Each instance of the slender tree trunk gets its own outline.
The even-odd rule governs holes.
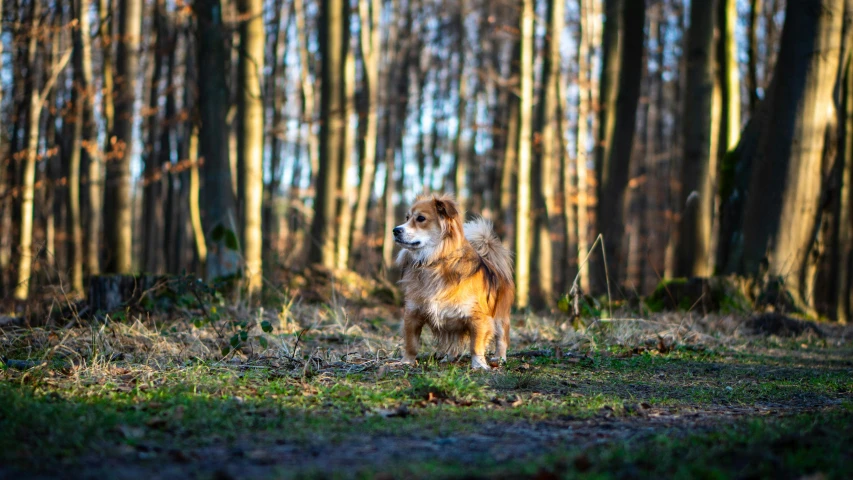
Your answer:
[[[676,246],[676,256],[675,275],[680,277],[707,276],[711,273],[712,230],[717,158],[717,139],[713,132],[715,119],[713,113],[715,72],[714,31],[718,0],[693,3],[690,10],[691,20],[687,38],[687,75],[684,100],[683,132],[684,138],[684,153],[681,180],[680,223]]]
[[[228,245],[227,238],[235,238],[238,234],[236,208],[229,157],[229,138],[226,122],[229,100],[225,66],[226,55],[225,46],[225,27],[222,22],[222,6],[220,0],[199,0],[193,4],[198,20],[196,38],[197,48],[200,127],[199,132],[199,162],[203,162],[200,173],[204,176],[201,195],[205,209],[201,213],[207,245],[205,272],[208,279],[231,275],[239,271],[240,263],[238,252]],[[224,235],[212,235],[223,231]]]
[[[602,105],[600,105],[598,142],[596,150],[597,197],[596,222],[598,232],[602,234],[607,255],[607,269],[601,255],[597,253],[592,259],[591,273],[593,292],[607,291],[607,281],[619,282],[620,274],[619,267],[623,258],[620,246],[624,228],[622,207],[629,172],[641,78],[644,40],[645,2],[626,0],[605,0],[606,18],[603,37],[603,66],[601,79]]]
[[[21,182],[20,218],[18,249],[19,253],[16,286],[14,292],[15,299],[26,300],[29,295],[33,253],[32,248],[34,204],[34,186],[39,134],[40,114],[42,103],[39,90],[38,71],[36,61],[37,33],[40,27],[41,5],[39,0],[34,0],[31,5],[31,30],[29,34],[27,51],[28,69],[33,68],[29,73],[29,80],[31,89],[27,114],[26,151]]]
[[[309,252],[309,261],[331,268],[335,267],[335,248],[337,195],[343,162],[343,142],[346,119],[345,110],[345,62],[348,45],[349,18],[347,5],[344,0],[323,0],[321,10],[320,33],[320,55],[322,59],[321,123],[320,130],[320,157]]]
[[[94,99],[92,88],[92,76],[89,13],[89,0],[79,0],[76,15],[79,27],[75,30],[74,47],[74,63],[76,87],[72,95],[74,112],[73,136],[68,169],[68,221],[71,240],[69,260],[71,267],[71,290],[78,294],[83,294],[83,262],[84,258],[82,222],[80,198],[81,176],[81,158],[83,153],[91,151],[91,129],[87,124],[93,115],[92,103]],[[88,155],[88,162],[95,162],[94,155]]]
[[[38,86],[38,68],[32,68],[29,79],[32,89],[29,99],[28,121],[26,141],[26,153],[21,184],[19,247],[20,255],[18,263],[17,282],[14,295],[17,300],[26,300],[29,295],[32,266],[32,248],[34,213],[35,185],[36,167],[41,111],[45,100],[61,72],[70,58],[70,50],[64,56],[56,60],[50,67],[51,73],[47,78],[40,92]],[[39,0],[34,0],[31,7],[32,27],[28,41],[28,65],[35,66],[37,39],[37,34],[40,24],[41,6]]]
[[[315,127],[317,123],[316,116],[315,88],[309,69],[309,55],[308,40],[305,22],[306,15],[303,6],[303,0],[293,0],[299,53],[300,70],[300,84],[301,88],[303,121],[308,124],[307,152],[311,175],[311,185],[317,186],[319,166],[319,137]]]
[[[757,32],[758,28],[758,19],[762,14],[763,0],[750,0],[750,7],[747,28],[747,52],[748,56],[747,65],[747,89],[749,101],[749,109],[750,115],[754,115],[757,109],[759,99],[758,92],[758,36]]]
[[[107,137],[100,154],[92,155],[88,164],[87,173],[88,185],[87,200],[85,260],[87,273],[91,276],[100,274],[101,270],[102,242],[101,242],[103,222],[105,185],[103,177],[106,161],[110,160],[111,146],[111,133],[114,127],[114,106],[112,32],[112,14],[109,0],[99,0],[99,36],[102,53],[102,90],[101,94],[104,129],[107,133]]]
[[[353,49],[348,44],[344,62],[344,129],[342,149],[342,166],[340,190],[338,232],[336,240],[337,246],[335,268],[343,270],[347,268],[350,255],[350,249],[351,229],[353,221],[353,211],[356,206],[357,194],[355,187],[355,171],[358,163],[355,158],[356,129],[352,119],[355,111],[355,55]]]
[[[364,87],[367,93],[367,112],[364,118],[365,126],[365,135],[362,143],[361,160],[361,169],[357,203],[353,221],[352,238],[353,248],[363,245],[368,207],[375,179],[378,126],[378,100],[380,44],[380,20],[382,16],[382,0],[359,0],[359,13],[361,20],[361,47],[364,64]]]
[[[720,27],[717,52],[719,59],[719,71],[722,94],[722,106],[723,112],[721,116],[722,124],[718,155],[720,157],[737,146],[741,129],[741,89],[737,42],[736,27],[738,16],[736,0],[715,0],[719,2],[718,20]]]
[[[107,195],[108,199],[107,218],[109,254],[107,265],[107,272],[125,274],[133,270],[132,227],[133,223],[131,189],[130,164],[135,142],[133,123],[141,28],[142,8],[142,0],[120,0],[117,57],[118,61],[114,80],[116,85],[114,133],[115,142],[113,149],[114,159],[107,164]]]
[[[568,252],[569,258],[575,258],[582,262],[589,249],[589,201],[588,197],[589,187],[588,174],[589,152],[588,138],[589,134],[590,95],[591,91],[589,61],[589,53],[591,33],[590,28],[596,19],[592,17],[592,9],[589,4],[597,0],[578,0],[579,13],[578,30],[578,98],[577,114],[578,116],[576,137],[577,141],[576,165],[577,185],[577,225],[573,225],[569,216],[572,206],[570,186],[572,182],[570,176],[564,179],[565,196],[564,201],[564,211],[566,215],[567,238],[571,238],[573,229],[577,228],[577,252]],[[589,267],[578,263],[580,288],[585,292],[589,290]],[[569,168],[564,168],[564,172],[570,172]],[[572,287],[567,283],[567,291]]]
[[[148,105],[148,141],[144,148],[145,168],[143,182],[143,226],[142,265],[145,272],[152,274],[162,273],[165,263],[164,249],[165,223],[163,207],[164,177],[157,148],[160,125],[170,121],[167,117],[160,117],[159,105],[160,95],[159,88],[166,42],[165,21],[165,0],[156,0],[154,7],[154,31],[148,41],[153,43],[154,47],[151,54],[153,58]]]
[[[843,80],[843,122],[841,126],[843,132],[840,159],[842,165],[840,183],[841,187],[838,203],[838,233],[833,266],[837,276],[836,285],[836,305],[835,318],[842,323],[850,323],[853,319],[853,57],[847,57],[846,74]]]
[[[239,114],[240,135],[238,137],[238,153],[242,158],[243,171],[240,176],[244,197],[240,203],[242,207],[243,233],[244,278],[250,295],[259,294],[262,286],[262,237],[263,162],[264,150],[264,109],[262,88],[265,56],[264,55],[265,33],[263,17],[264,4],[263,0],[241,0],[239,4],[240,15],[245,19],[240,26],[241,50],[239,66],[240,71]]]
[[[532,122],[533,92],[533,69],[534,13],[533,0],[524,0],[521,18],[521,32],[520,79],[521,86],[518,166],[516,240],[515,250],[516,254],[516,304],[521,309],[528,308],[530,280],[530,237],[531,191]]]

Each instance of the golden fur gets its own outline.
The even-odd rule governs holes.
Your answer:
[[[405,297],[404,336],[405,343],[403,363],[415,363],[421,332],[424,326],[429,326],[444,353],[457,353],[465,340],[469,342],[473,368],[490,369],[484,358],[487,346],[494,338],[497,358],[505,362],[510,330],[510,311],[514,298],[514,283],[512,277],[511,257],[494,232],[490,222],[480,219],[463,224],[460,211],[453,198],[447,195],[418,197],[407,214],[405,223],[394,229],[395,242],[402,247],[396,263],[403,269],[401,282]]]

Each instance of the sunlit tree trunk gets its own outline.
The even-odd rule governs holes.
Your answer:
[[[94,93],[92,89],[92,74],[89,11],[89,0],[79,0],[76,13],[78,25],[74,35],[74,66],[76,87],[73,92],[74,123],[68,171],[68,219],[70,242],[71,290],[78,294],[83,293],[83,263],[84,257],[80,191],[81,181],[81,158],[84,152],[87,152],[88,162],[95,162],[95,155],[88,154],[92,151],[91,128],[87,124],[93,117],[93,109]]]
[[[242,191],[245,197],[241,200],[243,228],[242,242],[244,261],[244,278],[250,295],[258,294],[262,286],[262,237],[263,162],[264,150],[264,110],[262,88],[265,57],[264,53],[265,33],[263,16],[264,4],[263,0],[240,0],[239,11],[243,21],[240,26],[241,50],[239,65],[239,118],[238,153],[242,158],[241,163],[243,167],[239,180],[243,185]]]
[[[142,0],[120,0],[119,7],[118,47],[116,54],[117,62],[115,76],[115,116],[113,134],[115,141],[112,153],[114,157],[107,165],[106,171],[107,185],[107,207],[108,259],[106,270],[112,273],[128,273],[133,269],[131,176],[130,165],[135,143],[133,124],[139,56],[139,49],[142,18]]]
[[[569,216],[572,208],[572,201],[570,193],[571,178],[564,179],[565,188],[564,205],[564,211],[566,215],[567,239],[572,236],[571,230],[577,228],[577,252],[569,252],[569,258],[575,258],[582,262],[588,251],[589,247],[589,218],[588,211],[589,201],[588,197],[589,187],[588,173],[589,153],[588,135],[589,137],[590,91],[589,51],[591,34],[590,27],[596,20],[592,15],[591,3],[596,0],[578,0],[579,13],[578,30],[578,81],[577,130],[576,134],[577,144],[576,163],[575,167],[577,178],[577,214],[576,219],[577,225],[573,225]],[[584,291],[589,291],[589,267],[578,264],[580,288]],[[567,167],[564,172],[570,172]],[[567,289],[572,287],[567,283]]]
[[[352,115],[355,111],[355,56],[352,48],[348,46],[344,62],[344,131],[342,149],[342,166],[340,190],[338,233],[335,240],[337,245],[335,268],[343,270],[347,268],[350,255],[350,249],[351,229],[353,221],[353,210],[356,206],[357,196],[357,191],[355,187],[355,173],[357,162],[355,156],[355,148],[356,130]]]
[[[554,168],[565,158],[556,144],[555,130],[557,123],[557,113],[559,109],[558,84],[560,77],[561,54],[560,49],[564,20],[564,0],[551,0],[548,4],[548,33],[546,37],[546,47],[543,57],[543,85],[538,113],[537,125],[541,136],[541,146],[534,158],[532,177],[532,196],[535,207],[534,222],[534,236],[535,240],[532,269],[534,273],[534,301],[552,307],[556,302],[554,295],[554,258],[551,235],[551,224],[555,209],[554,200]]]
[[[114,127],[114,108],[112,26],[112,13],[109,0],[99,0],[98,11],[100,27],[99,32],[99,37],[102,53],[101,77],[103,82],[101,95],[104,130],[108,134],[99,154],[90,156],[87,170],[88,184],[86,214],[85,249],[85,262],[88,275],[98,275],[101,271],[102,244],[101,239],[103,233],[104,199],[105,186],[104,180],[105,161],[110,159],[109,154],[111,150],[111,133]]]
[[[521,54],[519,59],[520,65],[520,112],[517,195],[517,208],[515,258],[516,262],[516,303],[519,308],[527,308],[529,301],[530,273],[531,168],[532,144],[533,71],[534,12],[533,0],[524,0],[521,17]]]
[[[319,169],[317,174],[316,193],[314,205],[314,215],[309,243],[309,262],[319,263],[328,268],[335,267],[335,245],[337,210],[337,197],[343,163],[344,146],[343,142],[346,119],[345,110],[345,60],[348,47],[349,18],[347,5],[344,0],[323,0],[321,9],[320,32],[320,55],[322,59],[321,112]]]
[[[353,221],[352,236],[352,249],[361,248],[364,242],[367,213],[375,178],[378,125],[378,108],[380,40],[380,21],[382,14],[382,0],[359,0],[359,12],[361,24],[361,51],[364,64],[364,87],[367,93],[367,111],[365,117],[361,117],[366,124],[364,137],[361,150],[361,166],[358,198]]]
[[[675,275],[679,277],[708,276],[711,272],[712,227],[716,178],[717,152],[717,138],[715,134],[714,97],[715,76],[714,33],[718,0],[693,3],[690,10],[690,28],[687,34],[686,47],[687,76],[685,90],[683,123],[684,151],[681,181],[681,197],[678,207],[681,212],[678,238],[677,236]]]
[[[26,149],[21,184],[20,225],[18,246],[20,254],[18,261],[17,281],[14,296],[17,300],[26,300],[29,296],[33,254],[32,248],[36,167],[41,112],[45,99],[53,87],[60,73],[70,58],[70,50],[50,66],[51,73],[39,91],[38,69],[33,67],[29,77],[31,91],[27,116]],[[40,27],[41,4],[38,0],[34,0],[31,6],[31,14],[32,22],[28,40],[28,65],[35,65],[38,31]]]
[[[831,0],[816,2],[788,2],[778,59],[773,72],[773,83],[766,98],[768,110],[764,123],[758,131],[758,147],[755,152],[742,223],[743,252],[740,268],[741,272],[751,274],[765,270],[772,276],[783,278],[787,288],[797,296],[796,300],[806,307],[812,299],[807,296],[813,281],[809,272],[810,253],[816,248],[815,233],[819,230],[822,181],[822,164],[827,128],[830,124],[834,89],[839,68],[842,39],[843,3]],[[743,142],[749,140],[745,133]]]
[[[717,53],[719,60],[719,73],[722,98],[722,109],[720,135],[718,154],[720,157],[737,146],[741,129],[741,88],[737,41],[736,27],[738,16],[736,0],[715,0],[719,2],[718,11],[719,32],[717,47]]]

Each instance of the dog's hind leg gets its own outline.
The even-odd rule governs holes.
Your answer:
[[[494,328],[491,319],[484,321],[476,321],[472,322],[470,334],[472,365],[472,369],[478,369],[489,370],[491,369],[485,358],[486,348],[494,332]]]
[[[404,318],[404,353],[402,363],[417,365],[416,359],[422,331],[425,321],[424,317],[419,312],[406,310]]]
[[[509,342],[509,317],[504,318],[497,318],[494,320],[495,330],[494,334],[495,342],[495,360],[499,362],[506,362],[506,355]]]

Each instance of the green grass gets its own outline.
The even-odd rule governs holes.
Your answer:
[[[287,467],[282,475],[372,477],[384,472],[412,478],[461,477],[583,476],[591,478],[665,476],[712,478],[745,477],[791,477],[818,472],[840,477],[853,463],[842,445],[850,445],[853,414],[853,347],[824,340],[754,339],[694,345],[683,342],[661,349],[643,340],[631,344],[613,341],[622,332],[616,324],[602,324],[587,332],[583,346],[560,356],[512,357],[499,371],[471,372],[468,359],[446,364],[427,357],[417,368],[404,367],[374,353],[365,353],[364,341],[392,352],[393,334],[386,326],[361,326],[362,333],[340,327],[269,336],[283,357],[253,350],[237,362],[220,359],[212,329],[181,329],[175,334],[115,324],[105,327],[81,329],[70,336],[38,329],[0,338],[7,358],[50,361],[29,370],[0,369],[0,478],[11,471],[56,473],[65,467],[99,477],[103,459],[148,471],[167,465],[182,469],[175,476],[191,475],[190,468],[212,476],[208,462],[248,466],[250,456],[228,457],[221,449],[272,451],[283,445],[300,453],[301,462]],[[351,455],[361,462],[349,469],[309,454],[316,450],[328,455]],[[274,462],[247,476],[278,476],[281,465]],[[547,340],[517,348],[548,350],[561,345]],[[376,444],[373,455],[355,455],[355,449]],[[398,452],[382,460],[373,458],[384,451]],[[479,449],[462,455],[478,441]]]

